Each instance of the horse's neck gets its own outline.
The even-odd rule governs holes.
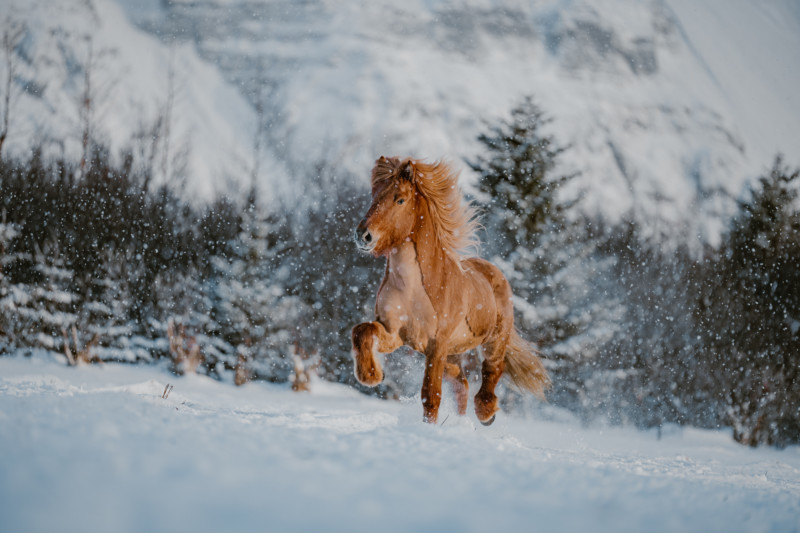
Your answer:
[[[393,279],[396,279],[404,285],[407,285],[407,281],[412,277],[417,277],[421,271],[421,268],[416,248],[416,244],[413,241],[409,240],[393,248],[388,255],[387,276]]]
[[[437,236],[435,229],[430,221],[423,218],[421,222],[415,229],[409,242],[405,243],[413,249],[413,255],[420,272],[425,289],[432,301],[443,290],[446,283],[452,275],[456,275],[461,272],[456,262],[451,256],[447,254]]]

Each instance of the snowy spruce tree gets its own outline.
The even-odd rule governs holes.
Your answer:
[[[554,138],[543,131],[550,122],[531,98],[527,97],[511,111],[511,119],[502,121],[478,137],[485,151],[469,165],[480,175],[479,190],[489,197],[487,228],[492,234],[492,240],[487,244],[493,252],[504,255],[513,254],[528,255],[527,251],[535,249],[552,235],[561,232],[565,225],[565,212],[573,205],[559,196],[560,189],[576,175],[557,173],[559,158],[566,148],[558,145]],[[545,264],[536,264],[545,273],[550,268]]]
[[[698,307],[698,323],[704,343],[704,354],[709,376],[704,384],[709,396],[719,407],[723,421],[733,426],[735,439],[753,445],[764,443],[783,445],[800,442],[800,261],[800,209],[798,205],[800,169],[790,170],[779,155],[768,173],[761,177],[747,200],[740,203],[740,210],[715,257],[710,262],[707,277],[713,280],[702,293]]]
[[[78,314],[78,329],[89,339],[98,339],[92,353],[100,360],[122,361],[129,362],[150,361],[158,355],[159,343],[144,336],[145,329],[133,319],[135,315],[133,308],[136,304],[132,287],[137,281],[137,263],[130,251],[124,248],[116,249],[108,248],[100,255],[100,262],[88,286]]]
[[[293,348],[295,328],[303,307],[298,298],[286,295],[284,283],[287,272],[281,268],[280,262],[287,246],[286,227],[278,217],[264,214],[258,203],[256,192],[252,189],[245,202],[238,235],[230,243],[226,253],[215,255],[212,260],[213,273],[209,278],[209,298],[213,301],[211,315],[218,329],[217,333],[231,349],[225,364],[237,370],[237,383],[245,381],[245,377],[273,381],[286,381],[293,368],[290,354]]]
[[[518,314],[516,322],[526,337],[539,343],[554,373],[573,374],[569,379],[557,379],[553,394],[575,396],[576,372],[583,358],[591,356],[583,347],[594,334],[590,331],[592,310],[597,304],[586,299],[585,282],[596,265],[589,259],[592,253],[590,226],[582,218],[569,214],[578,200],[565,194],[565,188],[577,174],[562,171],[561,156],[568,148],[558,144],[554,137],[545,131],[549,122],[542,111],[529,96],[513,109],[509,119],[501,121],[479,137],[484,150],[469,166],[479,174],[479,190],[484,200],[485,247],[496,264],[500,265],[512,285]]]
[[[316,191],[308,196],[308,203],[298,213],[288,218],[291,228],[290,243],[280,263],[288,274],[286,285],[287,294],[298,297],[303,306],[296,328],[299,351],[309,354],[317,353],[321,362],[316,372],[327,379],[357,385],[352,369],[350,328],[363,317],[372,317],[375,294],[383,269],[375,259],[359,253],[352,242],[352,232],[368,207],[369,191],[355,188],[356,178],[324,162],[319,162],[307,178],[315,187]],[[365,392],[382,394],[386,391],[382,386],[375,389],[362,388]]]
[[[639,222],[630,219],[606,229],[599,250],[609,263],[593,280],[593,291],[608,301],[616,316],[598,312],[595,318],[607,318],[606,335],[596,347],[603,357],[596,363],[591,381],[586,388],[586,407],[614,422],[632,423],[642,427],[661,427],[665,422],[686,423],[691,420],[703,425],[713,425],[714,415],[708,416],[706,405],[692,397],[692,380],[699,367],[696,355],[696,330],[692,314],[700,285],[705,281],[697,263],[685,246],[664,243],[644,236]]]
[[[6,213],[4,209],[0,218],[0,354],[11,353],[16,349],[16,340],[13,334],[18,328],[16,322],[16,309],[19,303],[18,301],[22,295],[17,293],[21,289],[12,282],[9,276],[9,268],[19,259],[18,255],[9,253],[9,248],[12,242],[19,234],[19,230],[16,224],[10,223],[6,220]]]
[[[42,348],[62,353],[72,337],[72,329],[77,323],[77,311],[80,297],[74,289],[74,272],[66,266],[60,254],[58,246],[54,243],[40,253],[36,255],[29,274],[31,278],[12,284],[10,317],[14,324],[11,334],[24,347]]]

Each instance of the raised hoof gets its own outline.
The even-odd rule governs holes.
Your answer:
[[[495,421],[496,415],[492,415],[492,417],[485,421],[480,421],[480,423],[484,426],[490,426]]]
[[[386,377],[385,373],[378,367],[373,367],[372,372],[365,372],[364,370],[357,367],[355,373],[357,379],[362,385],[370,387],[376,387],[384,381]]]

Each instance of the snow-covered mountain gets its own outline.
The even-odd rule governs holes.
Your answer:
[[[136,147],[138,133],[138,144],[148,144],[149,131],[171,101],[169,125],[172,159],[180,158],[181,152],[189,152],[187,172],[192,181],[191,191],[205,198],[222,191],[221,179],[247,176],[252,165],[252,139],[256,121],[249,104],[221,75],[216,67],[200,58],[192,46],[184,43],[169,45],[138,29],[129,21],[121,5],[113,1],[49,0],[3,0],[5,24],[23,28],[23,34],[13,54],[14,86],[10,108],[10,125],[7,146],[10,153],[22,153],[34,146],[41,146],[46,153],[77,158],[81,151],[83,126],[82,109],[86,86],[86,73],[90,75],[93,133],[100,139],[107,140],[115,151],[127,146]]]
[[[634,212],[650,222],[650,230],[714,237],[744,185],[765,169],[779,150],[795,165],[800,157],[800,6],[793,0],[748,1],[630,0],[457,1],[195,0],[5,0],[28,29],[17,55],[23,59],[26,88],[12,119],[16,150],[44,138],[66,139],[67,151],[79,140],[74,134],[85,36],[91,35],[96,48],[110,51],[101,74],[111,80],[99,123],[117,145],[125,140],[140,118],[153,115],[166,98],[169,64],[173,64],[178,91],[175,118],[178,140],[188,136],[191,143],[191,175],[202,192],[225,190],[218,178],[229,176],[242,183],[256,166],[261,182],[292,197],[307,193],[309,171],[323,161],[364,178],[377,154],[399,154],[460,160],[474,156],[479,148],[475,138],[491,120],[504,116],[523,95],[532,95],[553,119],[550,127],[562,143],[572,145],[564,164],[582,173],[574,182],[585,194],[584,208],[615,219]],[[259,122],[265,126],[264,150],[254,150]]]

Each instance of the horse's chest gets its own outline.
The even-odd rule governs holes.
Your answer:
[[[421,272],[415,261],[390,262],[386,275],[376,299],[376,313],[379,319],[390,331],[397,332],[405,344],[409,345],[418,350],[424,347],[429,339],[434,336],[436,329],[436,313],[423,285]]]

